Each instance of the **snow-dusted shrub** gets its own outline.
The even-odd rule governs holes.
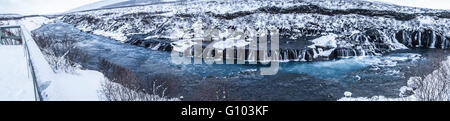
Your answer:
[[[175,98],[169,98],[165,96],[163,95],[165,94],[159,95],[149,94],[143,91],[139,91],[133,90],[123,86],[120,84],[107,80],[102,84],[102,88],[103,87],[100,91],[101,94],[103,94],[103,100],[110,101],[178,101],[181,99]],[[154,85],[154,89],[156,89],[152,91],[155,92],[157,91],[159,86]]]
[[[101,59],[97,66],[101,72],[105,74],[105,76],[110,80],[105,81],[102,85],[101,93],[104,94],[104,100],[111,101],[175,101],[180,99],[174,98],[167,98],[166,94],[169,88],[165,83],[160,83],[163,82],[156,79],[150,81],[149,80],[150,84],[145,86],[140,83],[141,79],[128,69],[112,63],[105,59]]]
[[[399,93],[400,98],[388,98],[381,96],[375,96],[371,98],[363,97],[350,97],[346,96],[338,100],[341,101],[450,101],[450,89],[449,85],[450,81],[450,58],[446,60],[437,65],[441,66],[436,70],[435,70],[430,74],[424,76],[424,78],[419,77],[415,76],[416,77],[410,77],[408,81],[406,86],[400,88],[400,95]]]
[[[424,101],[447,101],[449,100],[450,92],[449,94],[450,89],[449,85],[450,81],[450,60],[449,60],[442,62],[441,67],[436,70],[435,70],[430,74],[426,76],[422,79],[418,77],[412,77],[408,82],[408,83],[411,87],[412,88],[416,88],[414,92],[418,99]]]
[[[81,67],[82,66],[74,61],[80,61],[75,59],[82,59],[81,62],[87,58],[87,54],[80,51],[75,48],[74,47],[74,42],[69,36],[65,35],[62,39],[58,39],[55,37],[43,35],[39,35],[33,34],[33,37],[37,44],[38,45],[45,56],[47,60],[55,72],[75,72],[73,71]]]
[[[59,57],[53,54],[51,49],[45,49],[43,52],[46,58],[46,59],[51,66],[55,72],[73,72],[76,68],[80,67],[78,65],[72,64],[71,63],[68,59],[65,58],[65,56],[61,56]]]

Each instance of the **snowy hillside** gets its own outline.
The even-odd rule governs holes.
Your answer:
[[[68,13],[80,11],[84,11],[89,10],[102,8],[102,7],[118,3],[123,2],[128,0],[103,0],[101,1],[100,1],[90,4],[79,7],[68,11],[65,13]]]
[[[90,4],[86,5],[70,10],[65,13],[68,13],[82,11],[98,9],[110,8],[114,8],[128,6],[132,6],[149,4],[163,2],[168,2],[181,1],[179,0],[103,0]]]
[[[95,34],[112,38],[122,42],[160,50],[182,50],[194,45],[186,39],[179,43],[190,43],[192,44],[179,44],[171,42],[170,36],[179,29],[192,29],[195,22],[201,22],[202,28],[217,28],[223,31],[230,28],[246,30],[247,29],[264,29],[275,27],[279,29],[282,37],[280,44],[280,58],[286,60],[328,60],[340,57],[370,55],[378,55],[398,49],[413,48],[446,48],[450,46],[448,36],[450,25],[450,11],[446,10],[431,9],[407,7],[381,3],[356,0],[337,1],[333,0],[307,0],[303,1],[287,0],[274,0],[270,1],[260,0],[236,0],[232,1],[194,1],[179,3],[170,3],[112,9],[81,12],[64,15],[61,19],[65,22],[75,25],[78,29]],[[308,44],[302,44],[292,47],[292,43],[305,43],[299,38],[315,38],[335,34],[336,47],[325,47],[317,46],[313,48]]]

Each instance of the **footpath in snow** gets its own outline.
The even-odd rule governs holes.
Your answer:
[[[35,101],[33,83],[28,73],[28,69],[23,46],[19,45],[0,45],[0,68],[1,66],[0,73],[0,101]]]

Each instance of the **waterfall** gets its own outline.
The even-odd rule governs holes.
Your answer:
[[[248,52],[247,59],[250,64],[256,64],[259,59],[258,56],[259,52],[257,44],[250,44],[248,47]]]
[[[273,61],[277,61],[280,60],[281,58],[278,58],[278,60],[276,58],[277,56],[280,57],[281,53],[280,55],[281,51],[279,49],[279,52],[276,52],[275,50],[271,50],[271,51],[275,51],[273,54],[273,56],[271,52],[270,55],[271,53],[271,59],[273,59]]]
[[[263,59],[259,61],[263,62],[269,62],[266,57],[267,57],[268,53],[267,50],[263,50],[263,52],[260,56],[264,57],[263,58]]]
[[[412,38],[408,36],[409,35],[405,32],[407,31],[402,31],[402,36],[404,45],[405,44],[409,44],[407,46],[413,47],[412,46]],[[408,43],[405,42],[406,40],[407,42]]]
[[[406,35],[405,31],[402,31],[402,43],[405,44],[407,43],[405,42],[406,40]]]
[[[315,49],[312,49],[313,53],[313,58],[310,60],[317,58],[318,56],[318,54]]]
[[[301,61],[303,58],[302,54],[303,50],[299,51],[297,51],[297,60],[295,61]]]
[[[365,50],[363,49],[361,49],[361,56],[366,56]]]
[[[352,55],[357,56],[357,53],[355,49],[352,49],[352,50],[354,54]]]
[[[412,38],[408,36],[406,36],[408,40],[408,46],[412,47],[413,46],[412,42]]]
[[[284,59],[282,60],[286,61],[289,61],[289,50],[286,50],[284,53]]]
[[[285,52],[286,54],[285,50],[281,49],[280,48],[280,53],[279,58],[280,60],[284,60],[285,56]]]
[[[436,37],[435,32],[436,31],[432,31],[432,40],[431,44],[429,48],[435,48]]]
[[[298,50],[294,50],[294,54],[293,52],[294,56],[293,54],[293,60],[295,61],[299,61],[299,51]]]
[[[365,40],[366,45],[367,44],[371,44],[370,43],[368,38],[364,36]]]
[[[302,55],[301,53],[302,56],[300,60],[301,61],[306,61],[305,56],[306,58],[306,50],[302,50]]]
[[[418,33],[418,39],[417,39],[419,43],[419,45],[417,46],[422,47],[421,34],[420,30]]]
[[[441,39],[441,48],[444,49],[446,48],[445,44],[446,46],[446,39],[442,34]]]

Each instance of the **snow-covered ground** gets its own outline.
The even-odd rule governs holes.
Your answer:
[[[38,76],[45,78],[40,81],[40,86],[43,87],[46,85],[48,87],[40,89],[43,91],[44,100],[53,101],[55,100],[60,101],[71,101],[75,100],[90,101],[100,101],[101,95],[99,91],[102,87],[100,82],[105,81],[104,75],[100,72],[89,70],[84,70],[78,69],[71,73],[61,72],[55,73],[55,71],[51,69],[37,45],[32,40],[28,44],[32,53],[32,58],[34,62],[41,62],[41,64],[34,64],[37,66],[36,68]],[[49,19],[39,18],[26,18],[19,23],[27,28],[35,29],[40,27],[43,24],[50,21]],[[24,36],[29,40],[33,39],[29,33],[31,31],[26,31]],[[44,72],[39,74],[39,71]]]
[[[64,101],[71,101],[75,100],[90,101],[97,101],[101,100],[101,93],[98,91],[102,88],[101,84],[105,79],[104,75],[100,72],[89,70],[84,70],[78,69],[71,73],[60,72],[56,73],[52,69],[37,45],[33,40],[29,31],[38,28],[42,25],[52,21],[44,17],[33,17],[31,18],[25,18],[21,20],[3,21],[2,23],[6,25],[23,25],[24,36],[29,47],[33,64],[34,64],[39,85],[43,94],[44,100],[53,101],[51,100]],[[34,95],[32,81],[28,79],[26,62],[23,50],[23,46],[7,46],[9,47],[0,46],[0,77],[0,100],[7,100],[11,101],[16,100],[34,100]]]
[[[0,45],[0,101],[9,101],[13,100],[18,101],[35,101],[33,83],[31,79],[29,78],[28,73],[28,69],[23,47],[19,45]]]
[[[106,100],[105,95],[102,91],[104,88],[104,84],[111,84],[117,89],[126,90],[134,93],[138,93],[123,87],[116,83],[110,82],[101,72],[90,70],[83,70],[77,67],[73,67],[73,71],[68,72],[64,71],[53,70],[47,60],[48,55],[44,55],[32,37],[30,31],[36,29],[45,24],[53,22],[53,20],[43,17],[30,17],[18,20],[0,21],[0,25],[22,25],[23,35],[29,48],[31,59],[34,65],[35,70],[39,87],[40,87],[44,101],[101,101]],[[15,46],[0,46],[0,101],[4,100],[8,101],[27,100],[34,101],[33,83],[28,77],[26,61],[24,54],[24,48],[20,45]],[[154,101],[169,101],[180,100],[176,98],[166,99],[165,97],[161,97],[154,95],[140,94],[151,98],[145,98]],[[143,99],[132,99],[135,100],[145,100]]]
[[[85,5],[82,6],[68,11],[67,13],[81,11],[96,9],[98,9],[105,6],[113,4],[128,1],[126,0],[102,0],[91,4]]]
[[[59,101],[101,101],[101,95],[100,91],[103,81],[107,81],[101,72],[89,70],[75,70],[75,73],[59,73],[55,74],[53,80],[47,88],[42,92],[46,95],[46,100]]]

